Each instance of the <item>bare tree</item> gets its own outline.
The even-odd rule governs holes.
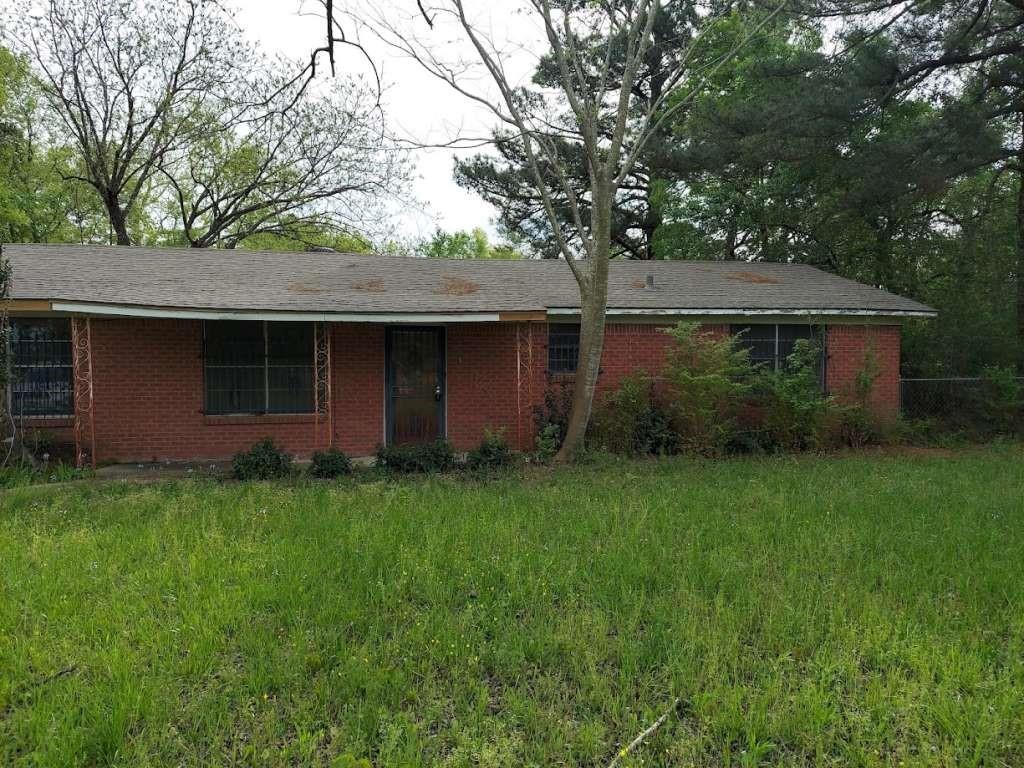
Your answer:
[[[267,62],[268,76],[253,79],[246,85],[250,92],[237,100],[242,106],[233,112],[221,109],[219,100],[213,99],[199,114],[200,123],[191,133],[192,139],[182,155],[166,156],[159,164],[186,241],[192,247],[234,246],[249,236],[268,233],[295,237],[307,231],[356,233],[371,237],[386,219],[381,210],[387,202],[400,199],[410,177],[409,153],[388,140],[376,90],[352,79],[334,80],[325,91],[314,95],[299,81],[282,88],[274,72],[294,72],[293,62]]]
[[[476,105],[484,108],[519,140],[556,245],[579,288],[581,312],[580,352],[569,424],[557,461],[570,461],[584,437],[589,420],[600,367],[604,339],[613,212],[624,182],[630,175],[649,140],[687,106],[693,93],[784,7],[786,0],[760,16],[734,49],[708,64],[696,65],[703,36],[730,8],[719,3],[688,0],[702,23],[695,26],[689,39],[675,41],[684,51],[668,70],[658,98],[643,100],[636,95],[637,80],[653,43],[652,29],[662,7],[660,0],[577,2],[573,0],[525,0],[522,10],[535,21],[553,72],[553,88],[518,86],[504,66],[509,50],[496,43],[489,18],[472,15],[467,0],[445,0],[402,13],[399,7],[351,0],[346,17],[422,67]],[[587,183],[581,195],[566,162],[565,142],[574,145],[585,166]],[[455,35],[469,56],[446,44]],[[559,215],[556,202],[561,197],[570,215]],[[607,41],[595,56],[593,41]]]
[[[124,245],[131,244],[130,221],[161,165],[182,146],[206,97],[233,81],[250,57],[230,14],[215,0],[46,0],[41,5],[33,0],[17,0],[10,9],[6,32],[16,50],[29,56],[43,82],[46,101],[62,122],[79,156],[81,173],[67,176],[95,188],[107,213],[114,242]]]

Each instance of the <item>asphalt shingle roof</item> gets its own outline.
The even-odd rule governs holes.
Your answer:
[[[13,267],[11,298],[193,309],[368,313],[441,313],[534,311],[579,307],[577,289],[569,268],[561,261],[451,260],[339,253],[300,253],[63,245],[5,245],[2,251]],[[765,263],[673,261],[646,262],[616,261],[611,264],[609,308],[621,310],[713,310],[803,312],[822,310],[855,310],[897,314],[933,312],[923,304],[803,265]],[[645,277],[654,275],[654,289],[645,288]]]

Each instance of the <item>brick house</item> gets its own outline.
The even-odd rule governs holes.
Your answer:
[[[332,444],[354,456],[370,455],[381,443],[419,441],[445,434],[459,451],[477,445],[485,428],[502,429],[513,445],[528,450],[534,438],[533,411],[550,386],[573,376],[578,340],[578,298],[570,271],[558,261],[462,261],[329,253],[278,253],[52,245],[8,245],[2,250],[12,267],[10,313],[13,376],[9,396],[13,414],[27,428],[39,428],[76,445],[79,461],[133,461],[226,458],[268,435],[300,457]],[[818,337],[824,342],[824,387],[839,396],[849,393],[870,349],[879,369],[870,400],[880,416],[897,415],[901,321],[935,314],[925,305],[802,265],[723,262],[613,262],[607,331],[599,389],[608,390],[624,375],[641,369],[657,374],[670,340],[660,329],[687,319],[720,333],[737,333],[759,363],[777,367],[799,337]]]

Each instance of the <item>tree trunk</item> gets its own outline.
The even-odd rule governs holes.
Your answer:
[[[608,262],[605,258],[603,267],[604,277],[596,277],[593,273],[598,271],[596,262],[591,272],[592,278],[586,290],[581,290],[581,321],[578,364],[575,376],[573,398],[565,438],[555,459],[555,463],[565,463],[573,460],[586,435],[599,376],[605,331],[605,318],[607,303],[607,278]]]
[[[608,292],[612,201],[614,196],[608,181],[593,190],[592,231],[593,244],[585,280],[580,283],[581,321],[578,364],[575,376],[573,399],[565,436],[561,447],[554,459],[555,463],[566,463],[572,461],[585,438],[597,385],[603,349]]]
[[[116,198],[106,198],[104,203],[116,245],[133,245],[127,229],[127,215]]]

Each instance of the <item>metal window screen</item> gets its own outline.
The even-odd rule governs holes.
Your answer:
[[[822,329],[818,326],[810,325],[786,324],[777,326],[778,332],[778,353],[776,367],[785,367],[788,359],[793,352],[797,341],[801,339],[805,339],[816,343],[823,350],[823,336]]]
[[[314,328],[310,323],[267,322],[267,361],[268,413],[312,413],[314,409],[313,368]]]
[[[731,330],[732,334],[738,337],[740,346],[748,350],[750,362],[756,366],[762,365],[774,370],[776,366],[776,325],[732,325]]]
[[[550,324],[548,339],[548,373],[574,373],[577,369],[579,353],[579,342],[580,326],[576,324]]]
[[[66,318],[28,319],[16,318],[11,320],[10,333],[11,367],[10,401],[12,414],[16,416],[71,416],[74,412],[72,350],[70,320]]]
[[[206,400],[206,414],[312,413],[313,409],[313,326],[308,323],[249,321],[219,321],[205,323],[205,350],[204,357]]]
[[[761,365],[773,370],[785,369],[788,359],[792,354],[799,339],[807,339],[818,343],[821,353],[817,368],[821,388],[825,389],[825,335],[823,326],[803,324],[752,324],[752,325],[731,325],[731,333],[739,338],[740,344],[748,350],[751,363],[756,366]]]

